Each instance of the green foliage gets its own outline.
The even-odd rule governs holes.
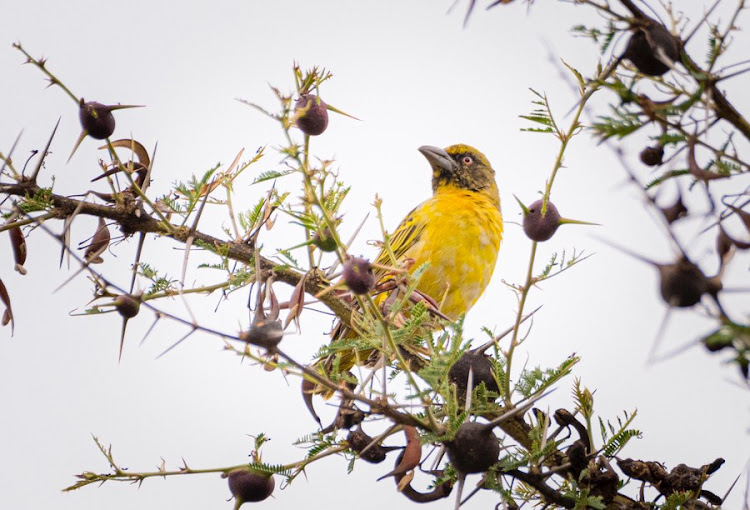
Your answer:
[[[663,174],[653,179],[646,184],[645,187],[647,190],[659,185],[668,180],[674,178],[682,176],[690,173],[690,171],[686,169],[679,169],[677,170],[672,170],[664,172]]]
[[[161,275],[157,269],[145,262],[139,262],[139,275],[152,282],[150,288],[143,294],[148,297],[158,293],[171,292],[174,290],[173,285],[177,280],[171,278],[167,275]]]
[[[252,462],[248,464],[248,468],[254,471],[269,474],[273,474],[280,475],[286,477],[292,477],[292,471],[283,465],[273,464],[269,464],[261,462]]]
[[[53,206],[52,197],[52,187],[48,188],[40,188],[30,197],[26,197],[18,203],[18,207],[25,213],[28,214],[33,212],[50,210]]]
[[[521,374],[516,389],[524,398],[528,398],[535,394],[543,392],[551,387],[561,379],[569,374],[574,366],[581,360],[576,356],[571,356],[554,368],[543,369],[539,367],[524,370]]]
[[[622,139],[630,135],[643,126],[639,113],[627,111],[620,107],[615,106],[611,106],[612,115],[608,116],[600,116],[598,121],[593,124],[592,128],[595,133],[602,141],[614,137]]]
[[[552,115],[546,94],[542,94],[533,89],[529,89],[538,99],[531,102],[538,107],[534,108],[530,114],[526,115],[520,115],[520,117],[545,127],[540,128],[533,127],[531,128],[524,128],[520,131],[530,132],[547,133],[559,133],[559,130],[556,125]]]
[[[575,34],[589,38],[599,46],[600,54],[605,54],[609,48],[616,34],[621,31],[617,29],[617,28],[612,20],[607,20],[606,27],[602,29],[595,27],[588,27],[584,25],[576,25],[570,30]]]
[[[685,491],[683,492],[675,492],[669,495],[664,503],[660,508],[662,510],[680,510],[686,508],[686,504],[690,501],[695,499],[695,495],[689,491]]]
[[[295,171],[292,169],[287,169],[285,170],[271,170],[262,172],[253,180],[252,184],[257,184],[281,178],[290,175],[294,174]]]

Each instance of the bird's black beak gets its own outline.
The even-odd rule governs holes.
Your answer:
[[[433,169],[443,174],[453,174],[457,169],[456,163],[446,151],[440,148],[432,146],[421,146],[418,150],[429,162]]]

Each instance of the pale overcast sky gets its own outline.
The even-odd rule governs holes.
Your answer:
[[[234,99],[241,98],[275,108],[268,83],[292,91],[291,63],[329,68],[335,77],[322,88],[326,101],[362,120],[333,116],[328,131],[313,141],[313,152],[322,158],[336,158],[341,178],[353,187],[345,203],[345,231],[350,233],[369,211],[370,217],[354,250],[371,257],[375,249],[364,241],[380,236],[371,204],[377,192],[384,200],[385,223],[392,229],[406,212],[430,194],[430,169],[416,148],[466,143],[483,151],[496,169],[507,229],[494,280],[466,321],[467,336],[479,337],[482,325],[500,331],[511,324],[517,302],[503,282],[523,282],[531,244],[522,233],[516,195],[528,203],[536,199],[554,162],[557,146],[552,138],[519,131],[529,123],[518,116],[531,111],[529,87],[546,92],[561,119],[577,100],[561,76],[559,57],[590,76],[597,57],[593,44],[569,35],[573,24],[600,22],[588,9],[542,1],[529,10],[521,2],[486,12],[480,8],[463,28],[464,1],[448,14],[452,0],[361,2],[340,1],[214,2],[56,2],[28,0],[5,5],[0,23],[0,150],[6,154],[21,128],[24,132],[14,161],[22,161],[31,149],[41,149],[59,116],[63,117],[42,177],[60,193],[79,193],[97,173],[98,142],[86,139],[70,163],[65,162],[79,131],[76,106],[59,88],[45,89],[44,76],[10,46],[18,40],[34,55],[48,57],[48,65],[77,95],[104,103],[143,104],[147,108],[118,112],[116,137],[133,136],[150,148],[159,142],[151,191],[160,195],[174,182],[231,161],[243,147],[246,155],[265,145],[268,154],[252,171],[275,170],[280,159],[272,149],[285,142],[278,125]],[[140,488],[115,482],[62,494],[78,472],[109,470],[90,435],[112,445],[116,460],[135,471],[178,466],[183,458],[194,468],[228,466],[245,461],[253,443],[248,435],[265,432],[273,439],[264,450],[264,460],[277,465],[300,459],[306,452],[290,443],[316,430],[300,399],[298,382],[242,363],[215,338],[196,335],[165,356],[155,358],[185,332],[173,324],[161,324],[142,346],[137,345],[151,321],[141,316],[131,322],[122,363],[117,362],[120,321],[116,316],[70,317],[86,308],[91,284],[82,276],[55,294],[51,293],[69,274],[57,270],[58,246],[38,230],[29,241],[28,276],[13,273],[10,247],[0,247],[1,275],[11,295],[16,318],[14,337],[6,327],[0,331],[0,509],[229,509],[227,482],[212,474],[147,480]],[[605,245],[599,239],[612,239],[659,262],[669,262],[674,256],[658,224],[610,151],[584,135],[574,140],[552,195],[563,216],[601,223],[602,227],[565,227],[538,251],[539,268],[554,252],[584,251],[594,256],[530,293],[530,308],[544,304],[518,357],[531,365],[554,366],[574,352],[583,359],[573,373],[595,392],[597,414],[608,420],[638,407],[636,426],[645,434],[626,448],[624,456],[698,466],[723,456],[727,462],[705,488],[722,495],[737,475],[746,471],[750,449],[748,391],[733,368],[698,347],[652,367],[645,363],[666,309],[658,296],[656,270]],[[265,508],[298,508],[309,505],[366,510],[409,505],[390,481],[374,482],[392,465],[360,465],[348,476],[344,458],[333,458],[312,466],[289,487],[261,504]],[[247,323],[244,292],[214,311],[219,296],[202,299],[196,313],[216,328],[230,332]],[[713,326],[696,312],[675,311],[661,339],[662,352],[699,338]],[[299,358],[308,359],[325,339],[328,320],[305,323],[302,335],[284,341]],[[711,239],[697,234],[703,224],[689,219],[682,228],[692,254],[710,274],[716,268]],[[150,242],[146,259],[178,278],[182,256],[170,243]],[[135,242],[113,248],[111,278],[125,284]],[[572,376],[540,405],[545,408],[571,407]],[[746,254],[731,264],[739,286],[748,287]],[[746,77],[731,97],[744,112],[750,111]],[[83,219],[72,231],[77,242],[91,234],[94,222]],[[743,478],[726,508],[740,507],[747,479]],[[489,493],[470,502],[468,508],[486,508],[497,500]],[[211,282],[222,276],[206,270],[192,274],[195,282]],[[736,294],[728,308],[739,314],[748,294]],[[250,204],[265,191],[258,186],[241,190]],[[623,149],[632,157],[642,148],[631,143]],[[452,497],[431,507],[452,508]],[[736,44],[748,48],[746,34]]]

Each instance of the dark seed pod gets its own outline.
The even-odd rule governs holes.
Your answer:
[[[648,166],[656,166],[662,164],[663,160],[664,150],[662,145],[656,145],[652,147],[647,147],[642,150],[640,154],[640,159],[642,163]]]
[[[273,476],[268,474],[253,472],[246,469],[237,469],[230,472],[228,476],[228,482],[231,493],[236,498],[237,502],[236,508],[246,502],[257,502],[265,500],[273,493],[275,486],[275,481]]]
[[[351,450],[357,453],[360,458],[370,463],[378,463],[383,462],[386,458],[386,450],[381,444],[373,444],[368,449],[367,447],[373,442],[373,438],[366,434],[363,430],[359,428],[355,430],[351,430],[347,437],[347,441]]]
[[[473,381],[471,390],[483,383],[486,389],[493,392],[499,393],[499,389],[496,381],[493,375],[493,366],[489,359],[484,353],[472,351],[467,351],[452,365],[448,372],[449,380],[451,383],[456,385],[458,398],[462,400],[466,398],[469,373],[470,369],[473,373],[472,380]]]
[[[673,63],[679,58],[679,47],[676,39],[663,25],[656,23],[651,23],[646,26],[640,27],[634,32],[629,41],[623,56],[632,62],[641,73],[652,76],[661,76],[671,68],[663,61],[662,57]]]
[[[453,440],[444,442],[451,463],[457,471],[464,474],[486,472],[498,459],[500,448],[498,439],[488,425],[474,422],[467,421],[461,425],[455,435]]]
[[[116,297],[114,305],[119,314],[126,319],[134,318],[139,312],[140,308],[140,300],[138,297],[128,294],[123,294]]]
[[[523,228],[526,235],[533,241],[542,242],[550,239],[554,234],[560,225],[561,217],[555,205],[550,201],[547,202],[546,214],[542,217],[542,210],[543,200],[539,200],[528,206],[528,213],[524,215],[523,224]]]
[[[703,294],[710,292],[711,288],[709,281],[700,269],[694,264],[686,259],[682,258],[674,264],[658,266],[660,277],[660,288],[661,296],[667,304],[677,307],[691,307],[699,302]]]
[[[327,129],[328,120],[328,116],[326,104],[317,96],[312,94],[303,94],[297,101],[295,105],[295,125],[307,135],[316,136],[321,134]]]
[[[273,320],[262,319],[254,321],[248,331],[240,332],[239,339],[247,343],[268,349],[272,349],[278,345],[283,337],[283,328],[280,320],[273,321]]]
[[[367,259],[354,257],[348,259],[345,263],[343,269],[343,280],[351,291],[355,294],[365,294],[371,291],[375,285],[375,276],[372,270],[372,266]]]
[[[322,251],[327,252],[332,252],[336,250],[337,246],[335,241],[329,228],[325,226],[325,228],[322,232],[316,231],[312,239],[312,243]]]
[[[112,107],[96,102],[81,102],[79,110],[79,119],[83,129],[93,138],[98,139],[105,139],[112,135],[115,129],[115,120],[112,111]]]

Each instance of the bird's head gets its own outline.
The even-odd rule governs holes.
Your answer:
[[[447,185],[469,190],[488,194],[492,197],[497,197],[497,187],[495,179],[495,173],[486,157],[478,150],[470,146],[462,144],[458,144],[442,149],[431,146],[423,146],[418,149],[426,158],[429,162],[433,171],[432,187],[434,192],[443,186]]]

